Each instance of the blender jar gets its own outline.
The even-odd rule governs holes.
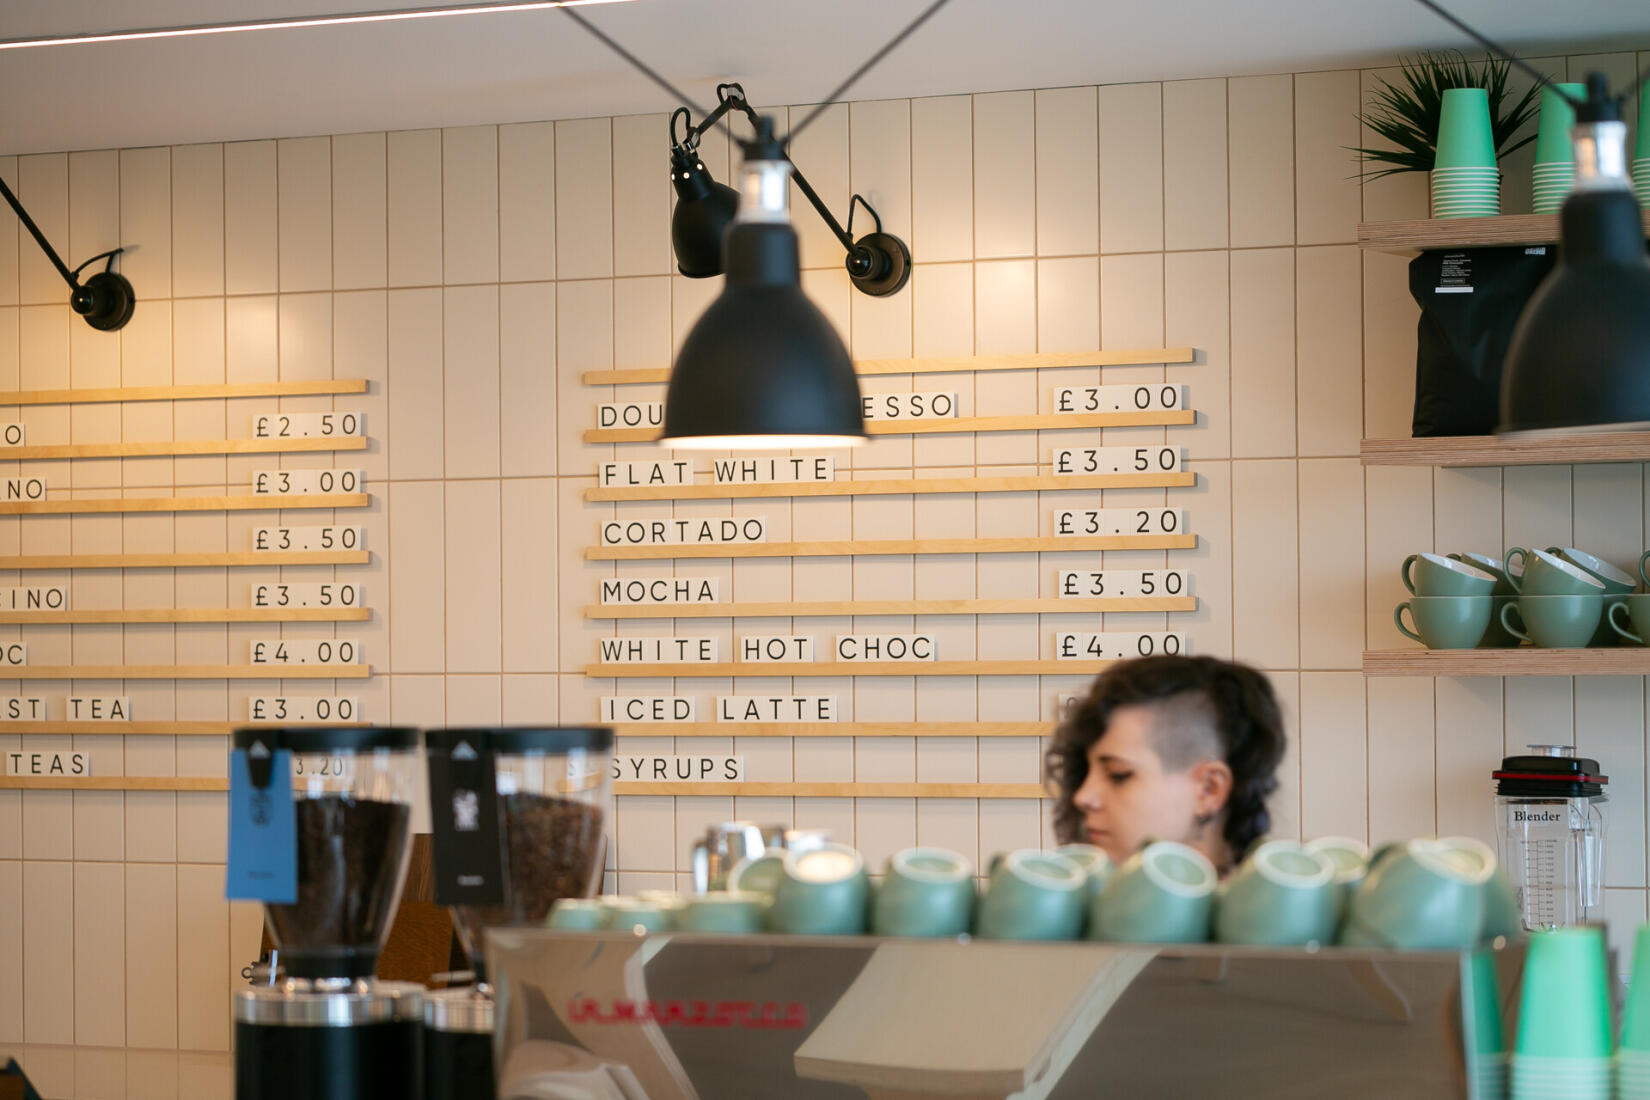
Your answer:
[[[592,896],[599,879],[604,853],[604,821],[609,799],[613,730],[603,727],[491,727],[442,729],[427,731],[438,864],[444,855],[458,850],[443,843],[442,831],[464,829],[470,814],[464,807],[472,794],[446,777],[459,775],[461,763],[491,757],[502,871],[496,903],[451,905],[456,929],[475,966],[478,981],[485,981],[484,930],[489,927],[542,924],[556,899]],[[464,867],[436,866],[437,882],[463,880]],[[436,804],[442,798],[453,805]]]
[[[297,902],[266,905],[266,915],[284,973],[292,979],[354,979],[371,977],[392,921],[405,875],[417,763],[418,731],[400,727],[257,727],[241,728],[234,733],[234,748],[247,750],[260,741],[267,750],[290,750],[297,847]]]
[[[1491,776],[1496,780],[1496,814],[1499,856],[1513,886],[1525,929],[1536,931],[1602,920],[1603,904],[1604,786],[1608,781],[1595,760],[1577,757],[1569,746],[1530,745],[1531,754],[1507,757]]]

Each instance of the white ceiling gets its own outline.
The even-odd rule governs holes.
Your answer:
[[[36,152],[668,111],[676,103],[554,10],[0,52],[0,153]],[[857,99],[1330,68],[1384,61],[1419,48],[1468,44],[1461,35],[1411,0],[954,0],[850,92]],[[815,102],[926,4],[927,0],[640,0],[581,9],[585,15],[702,102],[711,101],[718,80],[740,79],[757,105]],[[369,9],[398,3],[391,0],[0,0],[0,39]],[[1457,14],[1522,51],[1650,48],[1650,8],[1641,0],[1446,0]],[[402,6],[438,6],[435,0],[411,0]]]

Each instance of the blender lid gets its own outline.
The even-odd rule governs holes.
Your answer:
[[[237,749],[248,749],[259,740],[271,749],[286,749],[299,753],[346,751],[363,751],[379,749],[412,750],[418,746],[418,730],[412,727],[374,726],[301,726],[260,725],[237,728],[233,733],[232,746]]]
[[[1491,773],[1497,783],[1496,794],[1505,796],[1567,798],[1601,796],[1608,777],[1601,774],[1598,760],[1574,756],[1567,751],[1553,754],[1508,756],[1504,758],[1499,769]]]
[[[607,727],[500,726],[496,727],[451,727],[426,731],[426,745],[431,752],[449,752],[461,742],[468,742],[479,751],[488,751],[498,754],[542,753],[563,754],[579,750],[603,752],[611,751],[614,743],[614,730]]]

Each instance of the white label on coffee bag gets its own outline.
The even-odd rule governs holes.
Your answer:
[[[691,722],[695,720],[696,702],[693,697],[673,696],[602,696],[599,702],[600,719],[604,722],[651,723]]]
[[[599,638],[600,661],[605,664],[664,663],[714,663],[718,661],[718,638],[711,636],[685,637],[662,636]]]
[[[1155,383],[1151,384],[1121,384],[1058,388],[1053,391],[1053,406],[1056,413],[1090,414],[1094,413],[1159,411],[1186,408],[1187,395],[1185,385]]]
[[[612,781],[669,782],[732,782],[742,780],[745,775],[742,756],[702,755],[636,755],[622,754],[613,756],[610,771]]]
[[[69,696],[66,700],[66,718],[70,721],[111,722],[126,722],[131,720],[130,697],[113,697],[95,696],[85,697]]]
[[[1076,476],[1102,474],[1175,472],[1182,468],[1183,454],[1181,448],[1173,446],[1153,445],[1133,447],[1061,448],[1054,449],[1051,456],[1051,470],[1057,476]]]
[[[1093,509],[1062,509],[1053,511],[1054,535],[1074,537],[1134,534],[1165,534],[1178,533],[1184,530],[1183,514],[1177,508],[1135,508]]]
[[[686,604],[713,603],[719,601],[719,580],[714,578],[661,577],[657,578],[603,578],[600,583],[600,603],[605,604]]]
[[[862,415],[864,420],[899,420],[956,418],[959,414],[956,392],[917,392],[870,394],[862,395]]]
[[[829,456],[800,456],[794,457],[734,458],[712,460],[712,471],[715,483],[721,484],[828,482],[834,480],[834,458]]]
[[[1068,632],[1056,634],[1056,657],[1062,660],[1116,660],[1161,654],[1176,655],[1185,652],[1185,640],[1183,634],[1172,632]]]
[[[810,662],[814,660],[815,649],[813,636],[742,636],[738,641],[739,661],[747,663],[783,663]]]
[[[757,696],[731,695],[716,697],[717,721],[734,723],[743,722],[771,723],[788,722],[837,722],[836,697],[831,695],[819,696]]]
[[[905,634],[883,635],[856,634],[837,636],[835,645],[836,659],[842,662],[923,662],[937,660],[936,643],[933,634]]]
[[[599,484],[604,487],[632,487],[688,485],[693,483],[692,463],[688,460],[663,460],[647,462],[606,462],[599,465]]]
[[[1061,570],[1057,577],[1057,595],[1062,598],[1125,597],[1145,597],[1180,596],[1189,593],[1189,576],[1179,570]]]
[[[0,721],[45,721],[47,717],[47,706],[45,697],[12,697],[0,696]]]
[[[766,541],[765,520],[762,516],[745,518],[693,519],[665,519],[626,521],[608,521],[601,525],[601,543],[606,546],[685,545],[728,543],[754,543]]]

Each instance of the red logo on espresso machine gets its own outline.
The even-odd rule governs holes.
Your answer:
[[[571,1021],[611,1025],[655,1023],[663,1027],[765,1030],[792,1030],[806,1028],[808,1021],[807,1006],[801,1002],[705,1001],[612,999],[605,1008],[598,998],[573,998],[568,1006]]]

